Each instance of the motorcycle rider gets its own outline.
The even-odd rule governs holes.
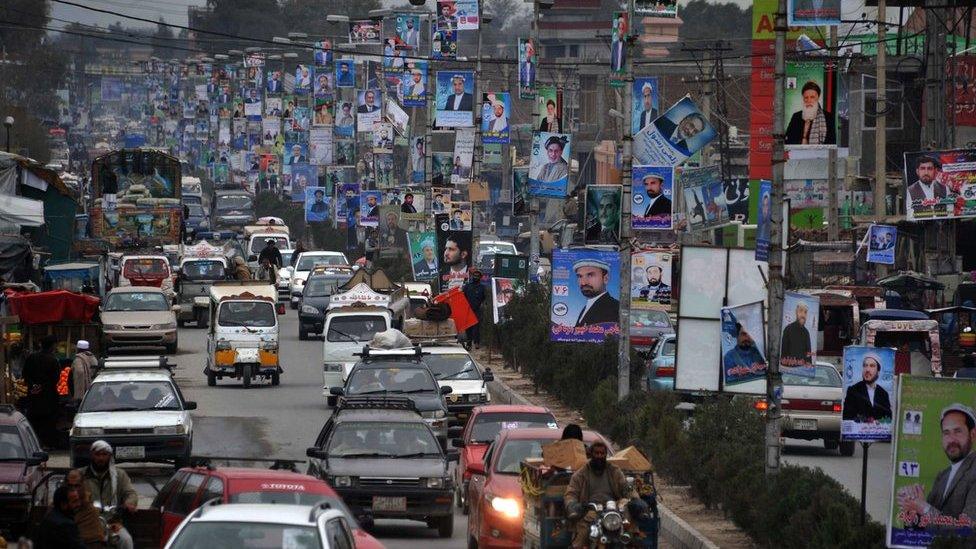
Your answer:
[[[267,268],[266,265],[270,265],[272,276],[268,277],[274,282],[277,278],[277,270],[283,266],[283,261],[282,256],[273,238],[267,238],[265,247],[261,252],[258,258],[258,262],[261,268]]]
[[[587,504],[594,503],[602,505],[611,500],[617,501],[620,509],[626,508],[631,516],[637,516],[647,510],[646,502],[641,501],[636,491],[628,483],[623,471],[615,465],[607,462],[608,447],[603,441],[597,440],[590,447],[590,459],[584,467],[574,473],[564,496],[564,504],[570,519],[576,522],[572,544],[573,548],[588,547],[590,525],[598,518],[595,510],[585,508]]]
[[[97,440],[92,445],[90,451],[91,460],[89,465],[79,470],[82,476],[85,488],[91,496],[93,504],[104,509],[114,506],[132,514],[137,510],[138,496],[127,473],[113,463],[113,449],[105,440]],[[133,549],[133,539],[124,526],[118,525],[118,549]]]
[[[76,469],[68,472],[64,482],[65,486],[78,491],[80,498],[80,505],[73,517],[78,529],[82,542],[90,549],[107,547],[107,535],[105,525],[101,520],[100,511],[94,506],[90,492],[86,488],[81,470]]]

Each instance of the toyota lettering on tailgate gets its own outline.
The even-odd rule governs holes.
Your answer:
[[[268,483],[259,485],[262,490],[298,491],[305,491],[306,489],[304,485],[302,484]]]

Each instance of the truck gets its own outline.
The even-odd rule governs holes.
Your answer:
[[[214,230],[238,230],[251,223],[255,219],[253,195],[247,191],[241,189],[231,190],[215,190],[212,206],[212,218],[211,225]]]
[[[210,288],[214,282],[229,278],[230,268],[229,258],[234,252],[233,248],[214,246],[203,240],[194,246],[182,246],[176,284],[177,303],[181,307],[176,319],[181,327],[188,321],[195,321],[197,328],[206,328],[209,322]]]

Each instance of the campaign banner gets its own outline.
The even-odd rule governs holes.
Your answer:
[[[404,137],[408,135],[410,116],[393,100],[388,98],[385,103],[385,115],[387,120],[391,123],[398,134]]]
[[[495,324],[499,324],[505,321],[507,316],[505,311],[506,307],[515,295],[521,293],[524,287],[524,282],[517,279],[498,277],[496,276],[491,278],[492,290],[492,301],[493,319]]]
[[[482,143],[487,144],[509,144],[509,115],[511,111],[511,101],[509,92],[482,93],[482,121],[481,125]]]
[[[372,149],[374,153],[393,153],[393,125],[387,122],[377,122],[373,124],[371,135],[372,145]]]
[[[474,106],[473,92],[474,88],[474,71],[437,71],[436,76],[436,88],[435,101],[436,105],[435,118],[435,125],[442,128],[472,127]]]
[[[569,161],[571,157],[571,135],[546,132],[540,132],[533,135],[532,150],[530,158],[529,175],[529,193],[533,196],[563,198],[568,194],[569,176]]]
[[[376,89],[367,89],[357,91],[357,105],[356,114],[357,124],[356,129],[360,132],[371,132],[374,124],[381,121],[382,117],[382,113],[380,101],[380,90]]]
[[[656,17],[675,18],[677,11],[677,0],[634,0],[634,14],[643,17]]]
[[[586,191],[585,214],[585,242],[592,244],[618,244],[620,235],[622,191],[622,185],[587,185]]]
[[[897,390],[897,421],[895,425],[891,503],[887,524],[887,547],[896,548],[928,547],[938,538],[958,537],[957,545],[970,546],[976,536],[972,521],[971,503],[976,496],[976,455],[972,451],[976,413],[972,410],[976,399],[976,379],[900,375]]]
[[[341,166],[354,165],[356,161],[355,150],[355,140],[351,139],[337,139],[335,142],[335,153],[334,158],[335,164]]]
[[[714,139],[717,133],[689,96],[685,96],[649,125],[634,136],[634,165],[675,166],[682,163]]]
[[[450,184],[454,170],[454,156],[452,152],[433,152],[431,155],[432,171],[432,184],[437,186]]]
[[[408,221],[423,221],[426,217],[426,198],[423,190],[417,190],[407,189],[403,196],[402,203],[400,203],[401,220]],[[390,199],[388,195],[388,203],[395,204],[398,202],[394,199]],[[398,191],[397,188],[392,191]]]
[[[427,99],[427,87],[428,83],[427,70],[428,63],[425,61],[409,61],[405,66],[401,87],[401,94],[402,102],[405,107],[425,107]]]
[[[360,45],[372,44],[375,45],[382,43],[383,27],[382,20],[356,20],[354,21],[349,21],[349,33],[348,31],[349,44]]]
[[[436,237],[434,231],[410,231],[407,236],[413,276],[415,281],[430,281],[436,279],[439,273]]]
[[[827,25],[836,26],[841,24],[841,0],[787,0],[787,22],[790,27],[819,26]]]
[[[518,216],[525,215],[528,211],[529,203],[530,187],[528,179],[528,168],[521,167],[519,168],[513,168],[512,172],[513,196],[513,215]]]
[[[611,23],[610,70],[612,79],[618,78],[624,74],[626,67],[627,43],[630,33],[628,12],[614,12]]]
[[[458,230],[452,229],[447,214],[437,214],[435,218],[435,227],[437,238],[439,265],[439,275],[440,291],[443,292],[453,288],[460,288],[468,280],[469,272],[472,262],[472,232],[468,230]]]
[[[451,173],[450,182],[455,185],[467,184],[470,180],[472,172],[475,133],[474,128],[459,129],[455,133],[454,158],[452,164],[453,168]]]
[[[436,60],[452,60],[457,58],[458,45],[457,42],[457,30],[453,29],[439,29],[436,20],[431,22],[431,42],[432,48],[431,55],[431,59]]]
[[[425,136],[418,136],[410,138],[411,180],[413,183],[420,184],[425,182],[426,167],[425,148]]]
[[[916,221],[961,218],[976,216],[976,150],[970,149],[904,153],[904,181],[907,219]]]
[[[788,61],[786,65],[786,88],[784,94],[784,104],[785,144],[792,147],[828,147],[836,145],[836,72],[827,69],[824,61]]]
[[[300,164],[293,164],[291,167],[291,196],[293,202],[305,202],[305,189],[310,186],[318,186],[318,167],[305,163]]]
[[[472,230],[472,203],[469,201],[452,201],[451,205],[449,223],[449,229],[455,231],[468,231]]]
[[[431,194],[432,198],[430,212],[436,216],[438,214],[449,214],[451,209],[452,201],[452,189],[447,187],[431,187]]]
[[[435,22],[439,28],[446,28],[456,30],[475,30],[479,28],[479,0],[437,0],[437,17]]]
[[[636,230],[657,229],[672,229],[673,204],[672,200],[674,172],[674,167],[642,166],[633,166],[632,173],[632,228]]]
[[[356,65],[354,60],[348,59],[341,59],[336,62],[335,68],[336,72],[335,83],[336,87],[343,88],[354,88],[356,85]]]
[[[365,227],[375,227],[379,226],[380,208],[383,202],[383,192],[376,190],[362,190],[360,193],[360,210],[361,214],[360,219],[360,224]]]
[[[315,128],[314,127],[309,130],[309,147],[310,163],[317,166],[333,165],[333,133],[331,127]]]
[[[656,251],[636,250],[631,253],[632,272],[631,277],[631,309],[650,309],[670,311],[671,307],[672,263],[672,253],[667,251]]]
[[[635,77],[632,86],[632,135],[635,135],[659,117],[659,86],[657,77]]]
[[[885,225],[873,225],[869,226],[867,260],[869,262],[893,265],[895,262],[895,252],[897,240],[897,227]]]
[[[792,292],[785,292],[783,308],[780,361],[781,371],[808,376],[814,375],[813,365],[816,361],[817,337],[819,322],[819,297]]]
[[[315,42],[314,46],[315,50],[313,57],[313,62],[316,67],[324,67],[331,66],[333,61],[332,42],[328,39],[323,39],[323,40]]]
[[[518,45],[519,87],[519,98],[525,100],[530,100],[536,98],[536,77],[538,61],[535,49],[534,42],[531,38],[518,38]]]
[[[344,222],[347,227],[355,227],[360,216],[360,185],[357,183],[343,183],[339,189],[339,193],[336,204],[336,217],[340,222]]]
[[[103,76],[100,80],[100,102],[118,102],[122,100],[123,88],[123,83],[121,79],[112,77]]]
[[[620,267],[618,252],[584,249],[557,249],[552,251],[552,285],[550,315],[550,336],[552,341],[602,343],[606,338],[620,335],[619,314]]]
[[[771,242],[770,238],[771,218],[771,181],[765,180],[761,180],[759,188],[759,201],[758,212],[755,252],[755,259],[758,261],[768,261]]]
[[[860,346],[845,346],[843,353],[843,372],[844,398],[842,404],[841,440],[856,441],[890,442],[892,434],[892,421],[895,404],[893,398],[895,373],[894,369],[895,357],[895,349]]]
[[[419,48],[420,42],[420,17],[415,14],[396,14],[394,23],[397,37],[399,40],[399,47],[404,49],[413,50]]]
[[[976,79],[976,55],[958,55],[954,56],[953,62],[946,65],[946,78],[952,82],[965,83],[961,85],[955,85],[953,92],[954,101],[946,101],[947,118],[957,126],[976,127],[976,86],[971,85]]]
[[[308,65],[300,64],[296,67],[295,78],[294,95],[306,95],[310,93],[312,86],[312,70]]]
[[[331,205],[331,198],[327,194],[327,189],[324,187],[306,187],[305,192],[305,221],[310,223],[313,222],[325,222],[329,220],[329,213]]]
[[[716,165],[698,168],[683,167],[675,177],[678,181],[684,197],[685,215],[688,230],[702,230],[729,222],[729,215],[726,205],[724,187],[721,177],[721,167]]]
[[[727,387],[765,378],[767,370],[763,301],[738,306],[721,308],[721,343],[723,386]]]

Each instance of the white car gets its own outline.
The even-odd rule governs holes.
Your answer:
[[[340,252],[326,251],[310,251],[301,253],[295,263],[295,266],[291,274],[291,292],[290,305],[292,309],[297,309],[300,303],[303,289],[310,272],[317,266],[322,265],[349,266],[348,260],[344,254]]]
[[[164,549],[185,549],[211,547],[280,547],[302,549],[320,548],[325,549],[353,549],[355,545],[351,524],[341,510],[332,508],[326,502],[313,507],[285,504],[222,504],[210,501],[190,513],[177,528],[167,543]]]
[[[147,462],[174,462],[178,468],[188,465],[192,449],[193,423],[189,411],[196,409],[196,403],[185,399],[167,370],[109,368],[105,367],[95,378],[79,407],[69,434],[69,446],[72,467],[78,467],[87,463],[91,444],[97,440],[105,440],[113,447],[116,461]]]
[[[487,383],[495,379],[490,369],[481,370],[475,360],[461,345],[454,343],[424,343],[423,348],[423,359],[441,387],[447,386],[451,387],[451,392],[445,396],[450,416],[449,425],[464,425],[474,407],[491,403]]]
[[[278,288],[278,302],[284,302],[289,301],[290,295],[291,280],[294,269],[291,265],[291,258],[295,251],[290,249],[284,250],[279,250],[282,256],[283,267],[277,271],[278,277],[277,290]]]

